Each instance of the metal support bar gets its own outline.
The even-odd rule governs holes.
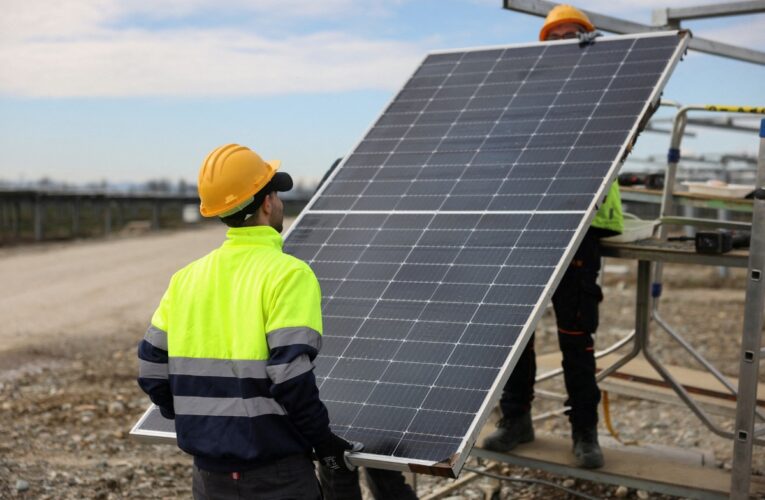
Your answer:
[[[14,213],[12,223],[12,232],[14,239],[18,240],[20,238],[21,228],[21,203],[17,201],[13,203]]]
[[[762,65],[765,65],[765,52],[758,51],[706,39],[693,37],[689,42],[689,48],[698,51]],[[676,28],[676,26],[655,26],[638,23],[600,14],[582,9],[596,27],[601,30],[619,34],[628,34],[670,29]],[[544,17],[557,3],[546,0],[504,0],[503,8]]]
[[[71,236],[76,239],[80,234],[81,208],[81,204],[79,199],[73,199],[70,206],[71,210],[72,217]]]
[[[704,53],[721,56],[761,65],[765,65],[765,52],[750,49],[712,40],[700,38],[694,38],[690,40],[689,48]]]
[[[592,23],[600,30],[621,34],[637,33],[661,30],[661,28],[625,20],[618,18],[601,14],[583,9],[578,9],[586,14]],[[548,0],[504,0],[504,8],[510,10],[536,15],[541,17],[545,17],[551,9],[559,4]]]
[[[702,127],[717,128],[729,131],[738,131],[750,133],[759,131],[758,127],[739,123],[735,123],[731,117],[725,117],[721,120],[693,119],[688,119],[688,125]]]
[[[761,123],[757,179],[753,210],[752,233],[751,237],[743,333],[739,374],[739,382],[731,483],[731,499],[743,499],[749,497],[752,454],[752,449],[754,442],[754,411],[756,403],[760,355],[762,347],[763,310],[765,306],[765,222],[765,118]]]
[[[151,227],[153,230],[157,230],[160,228],[160,224],[161,204],[159,201],[154,201],[152,204],[152,210]]]
[[[657,311],[654,311],[653,318],[660,327],[678,343],[700,364],[726,388],[730,394],[737,396],[737,389],[732,382],[698,352],[659,315]],[[765,413],[755,407],[754,411],[757,416],[765,421]]]
[[[670,386],[691,411],[714,433],[726,439],[732,439],[734,435],[730,432],[725,431],[712,421],[706,411],[701,408],[693,399],[687,391],[651,352],[648,345],[648,340],[646,337],[643,349],[643,354],[645,358],[659,374]]]
[[[680,146],[686,125],[689,107],[685,106],[679,109],[673,120],[673,134],[671,138],[668,156],[668,160],[660,209],[660,219],[672,214],[674,209],[673,191],[676,180],[677,170],[680,159]],[[654,286],[654,290],[652,294],[654,298],[652,310],[657,310],[661,293],[663,266],[663,262],[656,262],[654,268],[652,285]],[[661,224],[657,235],[659,239],[664,240],[667,238],[668,232],[667,226]]]
[[[683,20],[698,19],[740,15],[765,12],[765,0],[754,0],[750,1],[726,2],[722,3],[701,5],[692,7],[656,9],[653,12],[652,18],[654,25],[664,26],[679,22]]]
[[[601,381],[613,373],[633,359],[639,354],[649,334],[651,300],[649,291],[652,268],[650,261],[639,260],[638,263],[638,270],[635,315],[636,313],[634,334],[635,340],[631,351],[608,367],[597,374],[596,380]]]
[[[751,229],[751,223],[746,222],[711,219],[706,219],[689,217],[669,216],[663,216],[661,220],[662,225],[670,225],[689,226],[707,228],[742,230],[747,231]]]
[[[103,203],[104,230],[104,236],[108,237],[111,233],[112,229],[112,221],[111,204],[109,200],[105,199]]]
[[[40,196],[35,196],[33,203],[33,215],[34,233],[35,241],[39,242],[43,240],[44,236],[44,224],[45,218],[44,214],[45,206],[43,201]]]

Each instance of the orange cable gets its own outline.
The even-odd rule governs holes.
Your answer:
[[[610,407],[608,393],[605,389],[602,393],[602,399],[604,418],[604,422],[608,430],[612,437],[622,444],[626,446],[636,445],[639,443],[635,440],[627,441],[623,441],[620,436],[618,432],[614,427],[612,423],[610,411]]]

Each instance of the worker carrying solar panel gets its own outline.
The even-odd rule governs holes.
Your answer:
[[[593,336],[598,328],[598,308],[603,295],[596,279],[600,270],[601,258],[598,239],[620,233],[623,229],[623,218],[618,184],[614,181],[604,203],[600,207],[552,298],[556,319],[565,382],[568,398],[565,404],[570,407],[568,414],[572,429],[573,449],[577,465],[584,468],[600,468],[604,462],[597,435],[598,407],[600,392],[597,386]],[[530,411],[534,393],[536,366],[534,347],[533,334],[503,390],[500,402],[502,417],[497,425],[498,429],[486,438],[484,447],[496,451],[510,451],[519,444],[533,441],[534,435]],[[540,32],[540,41],[581,38],[582,43],[591,43],[599,33],[584,13],[572,6],[562,4],[553,8],[547,16]]]
[[[231,144],[214,149],[206,158],[198,174],[202,216],[219,218],[230,227],[222,246],[174,274],[138,350],[140,372],[138,382],[166,418],[174,419],[179,448],[194,456],[192,491],[195,499],[224,498],[321,498],[320,488],[314,472],[311,449],[326,468],[346,469],[345,450],[359,451],[362,445],[344,440],[331,432],[327,409],[320,399],[313,371],[313,361],[320,349],[322,337],[321,296],[318,280],[307,264],[282,252],[283,204],[277,193],[291,190],[293,183],[288,173],[278,172],[279,162],[266,162],[247,147]]]

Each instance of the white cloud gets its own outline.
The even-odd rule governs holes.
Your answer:
[[[323,0],[319,2],[303,0],[120,0],[3,0],[0,21],[0,40],[19,38],[26,39],[83,36],[104,31],[110,23],[133,16],[148,19],[175,19],[196,14],[214,14],[223,15],[256,14],[263,17],[265,22],[269,19],[300,18],[336,18],[364,12],[368,15],[383,15],[390,5],[398,4],[400,0],[380,2],[365,6],[351,0]]]
[[[44,97],[167,95],[259,95],[298,92],[322,92],[366,88],[390,88],[401,82],[422,54],[423,50],[404,43],[365,40],[338,33],[325,33],[272,40],[241,32],[184,30],[167,33],[123,32],[107,37],[63,43],[45,41],[0,47],[0,67],[12,69],[0,75],[0,92],[15,95]]]
[[[114,27],[122,18],[145,14],[163,18],[187,15],[223,5],[282,16],[332,16],[352,9],[350,0],[325,0],[321,3],[290,0],[263,0],[256,2],[237,0],[215,3],[210,0],[181,0],[121,2],[110,0],[47,1],[5,0],[10,2],[7,11],[10,15],[0,18],[0,94],[41,97],[104,96],[195,96],[260,95],[296,92],[317,92],[389,88],[401,82],[424,52],[412,43],[370,39],[331,31],[272,38],[259,34],[257,29],[210,27],[181,28],[177,27],[160,30]],[[269,23],[264,13],[259,22]]]

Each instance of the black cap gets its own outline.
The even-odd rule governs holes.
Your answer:
[[[284,192],[290,191],[293,187],[293,180],[289,174],[285,172],[276,172],[274,176],[264,188],[262,191],[270,188],[271,187],[269,192],[273,191]]]
[[[255,213],[262,204],[266,196],[272,192],[286,192],[291,190],[294,184],[291,176],[285,172],[276,172],[269,182],[259,191],[253,197],[252,202],[241,210],[233,214],[221,218],[222,221],[231,227],[238,227],[242,225],[248,215]]]

